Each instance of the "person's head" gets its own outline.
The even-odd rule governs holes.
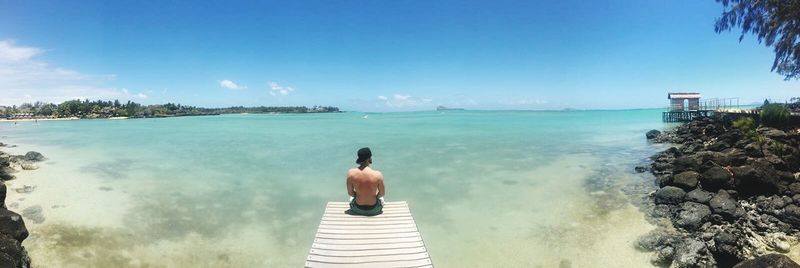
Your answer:
[[[363,167],[365,167],[371,164],[372,162],[372,158],[371,160],[372,155],[371,151],[368,147],[364,147],[364,148],[359,149],[357,153],[358,159],[357,157],[356,163]]]

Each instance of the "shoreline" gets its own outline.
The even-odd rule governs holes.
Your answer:
[[[652,172],[658,189],[649,196],[646,209],[650,219],[657,225],[657,229],[639,238],[637,245],[640,249],[653,252],[651,262],[655,265],[675,267],[730,267],[749,260],[760,262],[765,259],[783,261],[791,258],[781,254],[797,255],[798,236],[800,232],[800,171],[800,150],[783,149],[779,152],[772,149],[784,146],[766,144],[784,144],[795,149],[800,142],[800,134],[795,130],[785,131],[764,126],[753,130],[755,134],[747,134],[732,126],[733,117],[725,115],[709,118],[701,118],[664,131],[651,130],[646,135],[649,142],[673,145],[667,149],[651,157],[651,162],[646,166],[637,166],[637,172]],[[756,146],[750,135],[763,136],[761,145]]]
[[[67,118],[46,118],[26,119],[0,119],[0,122],[9,122],[7,123],[16,122],[26,122],[47,121],[66,121],[75,120],[79,120],[82,118],[74,117],[69,117]]]

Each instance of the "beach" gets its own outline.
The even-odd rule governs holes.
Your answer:
[[[345,200],[344,173],[353,164],[356,148],[371,146],[376,166],[387,178],[387,200],[408,200],[436,267],[535,266],[597,266],[636,267],[649,266],[651,253],[635,249],[635,239],[655,228],[636,204],[656,188],[651,174],[632,171],[665,146],[649,144],[642,133],[650,129],[668,127],[659,121],[660,110],[540,112],[528,111],[463,111],[391,113],[352,113],[301,115],[233,115],[155,119],[58,121],[0,126],[3,142],[17,146],[1,149],[18,155],[33,149],[48,157],[36,170],[19,172],[16,180],[8,181],[9,201],[18,210],[41,205],[44,221],[37,223],[25,218],[32,236],[23,243],[37,267],[144,267],[195,267],[240,266],[293,267],[303,264],[326,201]],[[30,193],[14,191],[27,185],[35,188]]]
[[[4,122],[8,123],[27,122],[49,121],[65,121],[74,120],[78,120],[81,118],[75,117],[67,117],[63,118],[40,118],[32,119],[28,118],[20,119],[0,119],[0,123]]]

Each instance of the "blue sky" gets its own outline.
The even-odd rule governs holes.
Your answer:
[[[738,43],[738,33],[715,34],[712,23],[723,8],[713,0],[545,1],[223,1],[197,3],[188,1],[0,1],[0,106],[38,100],[57,101],[74,98],[134,100],[145,104],[170,102],[213,107],[237,105],[332,105],[348,110],[370,111],[425,110],[441,105],[481,109],[637,108],[666,106],[667,91],[698,91],[705,97],[739,97],[744,102],[799,96],[800,83],[770,72],[773,50],[758,44],[751,35]]]

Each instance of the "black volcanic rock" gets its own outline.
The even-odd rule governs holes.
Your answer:
[[[708,169],[704,172],[702,176],[701,183],[704,189],[713,190],[717,190],[726,186],[730,186],[731,182],[732,175],[729,171],[722,167],[718,166],[715,166]]]
[[[661,133],[660,131],[656,130],[649,130],[645,135],[648,140],[657,138]]]
[[[752,259],[744,261],[734,266],[734,268],[800,268],[800,264],[796,263],[790,258],[784,255],[774,253],[765,255]]]
[[[700,163],[694,157],[685,155],[675,159],[672,164],[674,168],[674,172],[680,172],[692,170],[697,170],[698,167]]]
[[[706,204],[709,202],[714,195],[713,193],[706,191],[703,190],[699,188],[696,188],[686,194],[685,198],[688,202],[689,201]]]
[[[728,192],[721,189],[709,202],[711,209],[714,213],[722,216],[727,219],[732,219],[738,216],[737,207],[738,209],[738,204],[734,198],[730,196]]]
[[[41,161],[45,160],[45,158],[41,153],[33,151],[29,151],[24,155],[24,159],[31,161]]]
[[[683,189],[677,187],[671,186],[666,186],[656,191],[655,196],[655,202],[658,204],[678,204],[683,201],[683,199],[686,193]]]
[[[708,218],[711,214],[709,207],[703,204],[692,202],[685,202],[682,206],[676,221],[677,225],[683,228],[688,229],[696,229],[702,225]]]
[[[29,235],[28,231],[23,221],[22,216],[12,211],[5,209],[0,208],[0,233],[8,235],[21,242]]]
[[[684,171],[672,177],[671,185],[679,187],[683,189],[688,190],[694,189],[697,185],[699,180],[700,174],[694,171]]]

